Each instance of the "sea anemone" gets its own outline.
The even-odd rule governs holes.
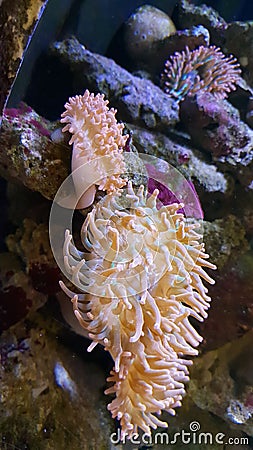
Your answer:
[[[231,55],[227,57],[221,52],[220,48],[213,46],[207,47],[201,46],[191,52],[187,46],[183,52],[177,52],[166,61],[164,71],[161,76],[161,83],[164,91],[171,96],[180,101],[187,95],[193,96],[201,90],[212,93],[217,98],[222,99],[226,98],[229,92],[235,90],[237,84],[240,79],[240,75],[241,71],[236,58]]]
[[[129,181],[126,196],[119,191],[109,194],[96,204],[85,220],[80,234],[86,253],[77,250],[73,243],[70,231],[66,231],[64,250],[64,259],[66,270],[73,283],[82,293],[76,294],[61,283],[62,288],[72,300],[75,315],[81,325],[87,332],[92,342],[88,350],[90,351],[99,343],[110,353],[114,361],[114,367],[108,379],[112,386],[105,390],[106,394],[116,394],[109,406],[112,416],[120,421],[122,432],[130,436],[140,428],[148,434],[158,426],[166,427],[167,423],[156,417],[164,410],[175,415],[174,409],[179,406],[185,393],[184,384],[188,379],[188,367],[192,362],[187,358],[198,353],[196,348],[202,339],[189,321],[189,316],[201,321],[206,318],[210,300],[202,279],[210,283],[215,283],[202,267],[215,269],[214,265],[208,262],[197,224],[187,222],[183,214],[178,212],[185,205],[176,203],[157,208],[158,189],[148,197],[142,185],[136,193]]]
[[[85,208],[93,203],[97,184],[99,189],[109,193],[124,186],[126,182],[120,175],[125,172],[125,166],[122,151],[129,135],[123,135],[124,124],[118,123],[115,117],[117,110],[108,108],[108,100],[104,100],[104,94],[99,94],[95,95],[86,90],[84,94],[71,97],[65,105],[66,110],[63,112],[61,122],[66,124],[62,131],[69,131],[72,135],[69,144],[73,144],[72,161],[72,175],[77,196],[80,199],[77,208]],[[82,167],[82,170],[75,170]]]

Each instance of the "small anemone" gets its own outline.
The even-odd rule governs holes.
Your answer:
[[[200,91],[204,91],[212,93],[217,98],[222,99],[226,98],[229,92],[235,90],[236,86],[240,79],[241,70],[235,57],[231,55],[227,56],[218,48],[214,46],[207,47],[201,46],[191,52],[187,46],[183,52],[177,52],[166,61],[164,70],[161,76],[161,84],[164,91],[169,95],[180,101],[184,99],[186,95],[192,96],[196,94]]]
[[[84,94],[71,97],[65,105],[66,110],[63,112],[61,122],[65,124],[63,132],[67,131],[72,134],[69,144],[73,144],[72,159],[72,175],[77,195],[80,199],[77,208],[85,208],[89,206],[93,203],[96,191],[95,185],[98,185],[99,189],[103,190],[109,193],[124,186],[127,182],[120,176],[125,170],[125,164],[122,152],[129,135],[123,135],[123,131],[124,125],[117,122],[115,115],[117,111],[114,108],[108,109],[108,100],[104,100],[104,94],[99,94],[95,95],[86,90]],[[114,172],[110,175],[111,169],[112,167]]]

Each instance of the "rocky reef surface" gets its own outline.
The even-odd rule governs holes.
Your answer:
[[[252,95],[253,81],[252,22],[227,22],[212,8],[182,0],[163,9],[160,1],[138,9],[139,2],[131,2],[131,8],[121,20],[120,27],[111,32],[104,54],[98,53],[74,32],[55,32],[56,37],[38,57],[21,103],[12,104],[12,85],[20,59],[28,57],[24,51],[28,36],[31,32],[45,2],[20,2],[25,12],[19,25],[21,31],[14,49],[12,35],[1,28],[2,37],[6,37],[5,49],[1,54],[3,64],[1,101],[3,106],[10,95],[1,117],[0,146],[1,202],[4,211],[0,260],[0,380],[1,385],[0,424],[1,448],[56,449],[87,449],[135,448],[131,443],[117,445],[110,442],[110,434],[117,429],[107,410],[103,394],[105,373],[111,363],[101,348],[91,356],[85,352],[89,342],[69,329],[60,312],[61,295],[58,283],[62,276],[53,258],[48,237],[48,221],[51,203],[59,187],[70,172],[71,149],[61,131],[60,114],[69,95],[83,94],[85,89],[103,94],[117,110],[117,119],[123,122],[131,138],[130,151],[156,156],[177,168],[194,187],[200,199],[203,211],[206,249],[218,269],[214,275],[216,283],[210,290],[212,305],[207,322],[197,326],[204,340],[201,346],[201,355],[194,361],[187,395],[176,418],[170,418],[170,435],[181,429],[188,430],[191,421],[201,423],[201,430],[237,438],[248,438],[248,444],[234,447],[246,449],[252,447],[253,381],[252,356],[253,280],[253,148]],[[162,91],[161,76],[166,60],[176,52],[212,45],[219,46],[225,55],[233,54],[240,64],[241,76],[236,89],[225,98],[218,99],[211,93],[201,92],[178,99]],[[18,26],[14,19],[18,14],[13,1],[13,10],[8,10],[6,0],[0,4],[1,20],[8,17]],[[152,33],[147,34],[147,22],[152,14]],[[87,211],[75,219],[81,223]],[[151,448],[165,448],[159,442]],[[192,442],[189,448],[197,448]]]

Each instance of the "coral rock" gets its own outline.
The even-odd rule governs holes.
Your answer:
[[[253,181],[252,173],[253,157],[253,131],[240,118],[239,112],[229,103],[224,100],[216,99],[211,93],[200,93],[195,98],[189,97],[182,102],[180,109],[180,116],[188,131],[192,138],[193,142],[199,146],[205,151],[211,152],[214,160],[218,162],[219,167],[224,171],[231,172],[240,181],[243,186],[250,187]]]
[[[149,80],[143,79],[132,75],[109,58],[93,53],[86,49],[75,39],[68,39],[62,42],[56,42],[52,48],[52,53],[70,68],[75,75],[75,87],[78,92],[83,92],[85,86],[93,92],[102,92],[118,110],[118,118],[121,120],[154,129],[167,132],[170,127],[174,125],[178,120],[178,105]]]
[[[5,109],[3,117],[0,138],[0,173],[4,178],[21,183],[31,190],[39,192],[48,199],[52,199],[60,186],[68,174],[68,161],[70,156],[70,152],[65,144],[53,142],[51,138],[51,134],[58,125],[54,123],[51,123],[38,115],[34,110],[26,105],[22,104],[19,108],[15,108]]]
[[[162,11],[150,5],[143,5],[134,12],[125,24],[124,37],[127,51],[130,57],[139,61],[145,61],[150,58],[150,54],[153,54],[154,50],[158,42],[174,33],[176,29],[170,17]]]

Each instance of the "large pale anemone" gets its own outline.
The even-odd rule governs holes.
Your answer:
[[[130,182],[125,197],[118,192],[107,196],[95,206],[84,222],[81,234],[83,244],[88,253],[83,253],[76,249],[69,231],[66,232],[64,249],[65,267],[73,283],[83,293],[75,294],[62,283],[62,288],[72,300],[75,316],[92,341],[89,352],[99,343],[110,353],[114,361],[114,367],[108,379],[113,385],[106,390],[106,394],[116,394],[109,406],[112,416],[120,421],[122,432],[130,436],[140,428],[147,433],[159,426],[164,427],[168,424],[157,417],[164,410],[174,415],[176,407],[180,406],[182,397],[185,393],[184,384],[188,379],[188,367],[191,362],[188,357],[198,353],[196,348],[202,339],[189,321],[189,316],[201,321],[206,318],[210,300],[202,279],[212,284],[214,282],[202,267],[215,269],[214,265],[207,261],[208,256],[205,252],[196,224],[188,223],[183,214],[178,212],[184,205],[175,203],[157,208],[158,189],[148,198],[142,187],[135,193]]]
[[[99,94],[95,95],[86,90],[84,94],[71,97],[65,105],[66,110],[63,112],[61,122],[65,124],[63,132],[69,131],[72,135],[69,144],[73,144],[72,159],[72,175],[77,197],[79,200],[77,208],[85,208],[93,203],[96,191],[96,187],[109,193],[124,186],[126,182],[121,176],[125,170],[125,166],[122,152],[129,135],[123,135],[123,131],[124,125],[117,122],[115,115],[117,111],[114,108],[108,109],[108,100],[104,100],[104,94]],[[76,169],[82,168],[82,169],[75,172]],[[113,167],[113,174],[109,175],[112,171]]]

